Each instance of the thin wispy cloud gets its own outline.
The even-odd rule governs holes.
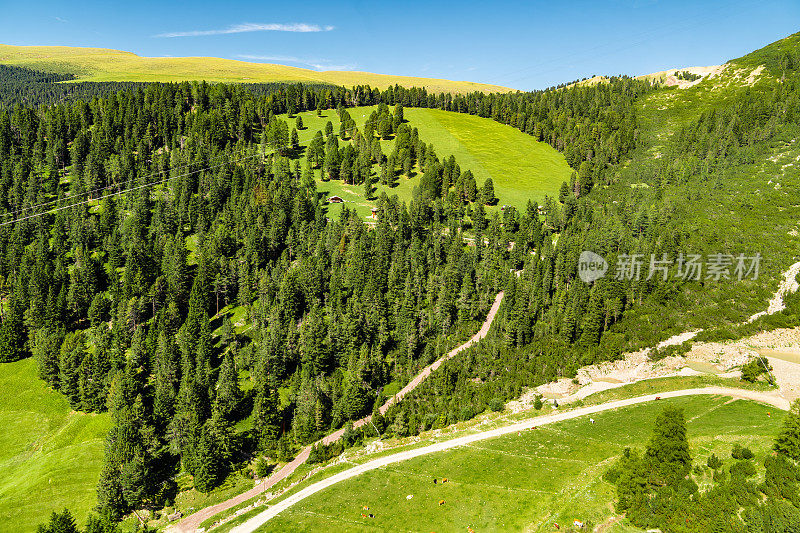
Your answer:
[[[63,18],[58,16],[54,16],[53,18],[57,21],[62,23],[66,23],[69,21]]]
[[[330,25],[322,26],[314,24],[302,23],[290,23],[286,24],[278,23],[243,23],[230,26],[220,29],[183,31],[162,33],[154,36],[161,38],[192,37],[243,33],[269,31],[283,32],[304,33],[324,32],[333,30],[336,27]]]
[[[261,55],[241,54],[234,57],[241,59],[255,61],[262,61],[290,63],[307,67],[320,71],[329,70],[354,70],[358,66],[354,64],[343,64],[335,63],[329,60],[321,59],[305,59],[292,56],[270,55]]]

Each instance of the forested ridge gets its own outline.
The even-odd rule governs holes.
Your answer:
[[[388,384],[400,384],[474,330],[499,289],[507,294],[491,338],[446,364],[375,425],[380,431],[402,436],[464,420],[515,396],[525,387],[571,373],[584,364],[612,358],[646,340],[622,318],[647,302],[667,305],[689,282],[603,278],[590,286],[576,279],[577,257],[584,248],[606,254],[610,264],[622,253],[674,253],[688,237],[667,192],[672,184],[717,178],[724,169],[762,154],[764,140],[797,123],[799,78],[789,74],[779,89],[741,94],[694,120],[666,146],[673,154],[649,170],[650,190],[617,186],[617,201],[609,203],[600,191],[619,184],[621,163],[638,144],[637,99],[656,89],[649,83],[622,77],[589,87],[572,86],[528,93],[485,95],[429,94],[423,89],[279,85],[259,88],[205,83],[149,84],[58,104],[29,107],[16,104],[0,108],[0,213],[7,222],[59,206],[59,210],[0,227],[0,270],[3,301],[0,352],[7,361],[33,355],[43,378],[83,411],[109,410],[114,421],[97,498],[107,518],[144,507],[157,509],[174,499],[178,471],[190,472],[197,490],[208,491],[255,453],[286,459],[297,447],[374,410]],[[402,108],[417,106],[474,114],[509,124],[562,151],[576,172],[559,197],[536,203],[487,216],[484,206],[501,200],[446,154],[438,154],[403,117]],[[315,185],[321,179],[363,186],[368,198],[375,180],[386,184],[417,171],[421,179],[410,204],[385,195],[377,199],[377,222],[369,225],[348,209],[331,219]],[[295,112],[339,113],[343,129],[318,132],[306,146],[298,142]],[[347,107],[379,105],[361,132],[349,117]],[[392,153],[382,154],[379,137],[395,139]],[[363,438],[349,431],[347,443]]]
[[[40,375],[82,411],[110,410],[115,424],[108,438],[106,465],[97,493],[102,508],[114,516],[142,506],[159,507],[174,497],[174,477],[180,468],[194,475],[195,488],[206,491],[214,487],[237,461],[257,450],[286,458],[294,447],[370,412],[384,385],[407,378],[468,334],[529,252],[552,239],[532,202],[524,214],[508,208],[502,218],[486,216],[484,205],[496,202],[490,182],[477,185],[471,173],[427,143],[402,116],[402,105],[431,105],[505,118],[539,106],[573,105],[574,119],[559,110],[519,122],[557,145],[572,146],[564,138],[604,119],[600,103],[591,108],[592,90],[576,90],[571,104],[523,96],[508,100],[427,95],[424,90],[323,89],[288,85],[260,94],[241,85],[152,84],[85,101],[32,108],[15,105],[0,111],[1,191],[5,221],[56,208],[44,215],[2,226],[3,277],[6,297],[0,340],[6,361],[32,354],[39,364]],[[338,219],[329,220],[314,178],[363,185],[368,197],[373,180],[388,183],[413,171],[421,175],[414,199],[408,206],[385,196],[378,199],[378,221],[372,229],[346,208]],[[339,113],[342,130],[318,132],[307,146],[298,145],[297,131],[278,115],[308,110]],[[597,134],[573,164],[607,152],[609,162],[625,151],[635,121],[630,116]],[[630,114],[633,96],[614,84],[596,91],[597,100],[621,99],[620,108]],[[360,132],[348,115],[346,106],[381,103]],[[383,155],[377,138],[394,138],[394,151]],[[253,431],[236,431],[236,423],[250,419]],[[464,232],[475,234],[475,246],[465,246]],[[227,309],[242,309],[237,325]],[[288,403],[280,399],[278,389],[289,390]],[[166,180],[156,188],[141,185]]]

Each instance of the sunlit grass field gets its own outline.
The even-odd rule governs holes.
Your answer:
[[[572,171],[561,153],[544,143],[537,142],[530,136],[510,126],[504,125],[487,118],[440,110],[419,108],[404,108],[404,115],[410,126],[418,128],[421,139],[433,145],[440,159],[453,155],[463,171],[472,170],[479,188],[488,177],[492,177],[496,195],[499,199],[497,209],[505,203],[523,211],[529,199],[542,203],[545,195],[557,196],[561,183],[569,180]],[[348,207],[354,208],[363,216],[368,216],[375,202],[365,199],[363,185],[347,185],[340,181],[318,181],[318,191],[326,196],[338,195],[344,199]],[[339,133],[339,118],[334,110],[326,110],[321,117],[314,112],[301,112],[304,129],[298,132],[301,145],[307,144],[319,130],[324,131],[326,122],[331,121],[334,133]],[[388,196],[397,195],[401,201],[411,201],[414,186],[419,183],[419,172],[409,178],[402,175],[397,179],[397,185],[391,189],[377,182],[373,200],[385,191]],[[360,107],[347,110],[360,129],[375,107]],[[392,151],[393,140],[383,140],[382,145],[385,154]],[[338,213],[340,205],[331,205],[330,214]],[[288,119],[291,127],[296,119]],[[377,165],[372,170],[379,171]]]
[[[50,389],[36,374],[36,363],[30,358],[18,362],[0,364],[0,436],[0,532],[34,531],[37,525],[45,521],[52,511],[61,511],[67,506],[82,526],[87,514],[96,504],[96,486],[103,463],[105,435],[110,427],[110,417],[106,414],[85,414],[72,411],[66,399],[60,394]]]

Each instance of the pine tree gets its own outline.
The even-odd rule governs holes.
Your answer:
[[[16,288],[11,297],[8,305],[8,309],[0,326],[0,362],[11,362],[16,361],[24,357],[25,353],[24,347],[26,335],[26,331],[23,320],[23,305],[17,292],[22,290]]]
[[[497,202],[497,198],[496,198],[492,179],[489,176],[485,181],[482,187],[481,192],[481,202],[487,205],[493,205]]]
[[[686,427],[683,410],[672,407],[666,407],[656,419],[652,435],[643,458],[649,468],[651,482],[658,485],[675,485],[688,474],[691,466],[691,457],[686,432]]]
[[[52,513],[49,521],[46,525],[40,525],[37,529],[37,533],[80,533],[75,520],[69,510],[65,508],[61,513],[55,512]]]
[[[476,231],[481,232],[487,228],[488,224],[485,213],[485,210],[482,203],[478,203],[473,211],[472,220],[472,225]]]
[[[578,172],[579,192],[578,196],[582,197],[589,193],[593,186],[592,170],[592,164],[588,161],[583,161],[580,165]]]
[[[203,427],[199,443],[195,453],[196,455],[196,467],[194,477],[194,485],[197,490],[203,493],[207,493],[214,489],[218,483],[222,468],[219,446],[214,437],[214,433],[212,428],[212,424],[209,420]]]
[[[232,355],[229,351],[224,358],[219,373],[217,384],[216,397],[214,409],[215,415],[229,421],[233,421],[233,416],[241,400],[241,392],[238,382],[238,376]]]
[[[775,451],[788,457],[795,461],[800,461],[800,400],[795,400],[786,416],[782,430],[776,438],[774,446]]]
[[[566,181],[564,181],[561,185],[559,192],[559,202],[563,204],[566,200],[570,194],[570,189]]]
[[[264,384],[259,389],[255,397],[253,411],[254,422],[253,429],[258,441],[260,449],[265,450],[275,449],[280,432],[279,398],[276,390],[270,389]]]
[[[373,183],[373,177],[369,173],[364,181],[364,196],[366,200],[371,200],[374,190]]]
[[[472,202],[476,200],[477,196],[477,187],[475,179],[471,171],[466,169],[461,178],[462,186],[461,197],[464,202]]]
[[[590,296],[586,311],[583,316],[582,331],[580,339],[580,343],[585,346],[592,346],[597,344],[599,340],[603,323],[603,303],[598,287],[595,285],[590,292]]]

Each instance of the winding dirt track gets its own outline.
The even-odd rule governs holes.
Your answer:
[[[383,467],[390,464],[476,442],[528,429],[534,426],[540,426],[627,406],[654,401],[657,394],[648,395],[579,408],[570,411],[528,419],[511,425],[473,434],[379,458],[354,467],[308,486],[231,530],[231,533],[251,533],[277,515],[302,500],[330,486],[368,471]],[[670,398],[693,395],[718,395],[761,402],[783,410],[789,410],[789,402],[776,392],[767,392],[718,387],[707,387],[657,393],[660,398]]]
[[[168,527],[168,531],[176,533],[193,533],[200,525],[204,521],[223,511],[227,510],[264,492],[286,478],[308,459],[312,446],[307,446],[291,461],[263,482],[249,490],[225,501],[202,509],[185,518],[173,526]],[[501,290],[497,295],[480,330],[465,343],[455,348],[421,371],[402,389],[380,407],[381,414],[385,414],[389,407],[401,399],[420,384],[445,361],[452,358],[459,353],[475,344],[486,336],[499,309],[504,294]],[[318,441],[327,444],[334,442],[341,438],[344,433],[344,427],[329,435]],[[353,426],[357,428],[371,422],[371,415],[354,422]]]

